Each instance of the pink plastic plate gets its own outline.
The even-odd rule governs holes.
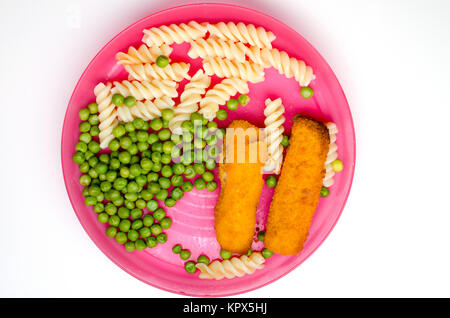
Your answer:
[[[114,262],[131,275],[153,286],[175,293],[194,296],[226,296],[250,291],[270,283],[289,273],[313,253],[332,230],[342,211],[350,190],[354,170],[355,156],[355,139],[351,114],[344,94],[333,72],[317,51],[301,36],[292,29],[271,17],[253,10],[236,6],[220,4],[197,4],[168,9],[142,19],[120,33],[101,50],[89,65],[81,77],[71,97],[65,117],[62,135],[62,164],[66,187],[73,207],[82,225],[95,244]],[[271,31],[277,36],[273,46],[303,60],[315,70],[316,78],[311,85],[315,92],[313,98],[306,100],[300,96],[298,83],[293,79],[286,78],[273,69],[266,69],[265,82],[249,85],[251,102],[245,108],[241,107],[236,111],[229,111],[229,118],[219,124],[225,128],[233,119],[245,119],[258,126],[263,127],[263,109],[265,99],[281,97],[286,109],[285,129],[289,134],[293,116],[298,113],[310,115],[321,121],[332,121],[337,124],[339,131],[337,140],[339,156],[344,162],[344,170],[335,176],[335,183],[330,189],[331,193],[329,197],[321,199],[310,229],[310,234],[302,252],[293,256],[275,255],[267,260],[265,268],[245,277],[215,281],[198,279],[198,274],[189,274],[185,272],[182,260],[170,250],[174,244],[179,243],[192,252],[191,260],[195,260],[202,253],[213,259],[219,257],[220,248],[215,238],[214,223],[214,208],[220,188],[212,193],[205,190],[188,192],[174,207],[165,209],[174,222],[168,233],[168,243],[144,251],[126,252],[124,247],[105,235],[107,225],[99,223],[91,207],[85,207],[81,187],[79,183],[80,171],[71,159],[79,136],[78,127],[80,121],[77,112],[95,99],[93,89],[97,83],[126,78],[126,72],[116,63],[115,54],[141,44],[142,30],[149,27],[175,23],[187,22],[192,20],[212,22],[229,21],[251,23]],[[190,44],[175,45],[171,57],[173,61],[181,60],[191,62],[191,76],[201,65],[201,59],[190,60],[186,54]],[[264,187],[258,211],[259,228],[263,229],[273,190]],[[258,251],[263,246],[255,242],[253,248]]]

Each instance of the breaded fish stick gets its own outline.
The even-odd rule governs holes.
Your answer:
[[[266,226],[265,241],[265,247],[276,253],[284,255],[292,255],[300,252],[308,236],[309,228],[319,200],[323,177],[325,173],[324,166],[329,146],[329,134],[326,126],[310,118],[301,116],[294,120],[290,141],[277,185],[272,200]]]
[[[225,147],[225,162],[220,164],[219,169],[219,176],[221,183],[221,190],[215,210],[215,227],[217,240],[222,248],[233,253],[246,254],[251,247],[256,221],[256,211],[263,186],[264,181],[261,173],[264,162],[261,158],[253,158],[248,155],[250,151],[259,156],[258,128],[245,121],[239,120],[231,123],[227,130],[227,135]],[[234,128],[237,135],[243,132],[248,133],[245,138],[240,139],[244,142],[239,143],[239,137],[235,138],[229,128]],[[237,131],[240,127],[242,132]],[[234,139],[234,143],[229,142]],[[245,155],[242,153],[245,149]]]

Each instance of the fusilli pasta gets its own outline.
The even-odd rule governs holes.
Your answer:
[[[225,104],[230,97],[233,96],[239,92],[241,94],[247,94],[249,90],[247,82],[239,78],[226,78],[207,91],[205,96],[200,102],[200,108],[199,113],[201,113],[206,119],[211,120],[215,117],[220,105]]]
[[[145,100],[150,99],[159,98],[163,96],[174,97],[178,96],[177,88],[177,84],[175,82],[168,80],[153,80],[151,81],[130,81],[114,82],[114,86],[111,91],[113,94],[118,93],[122,94],[124,96],[132,96],[139,100]]]
[[[124,65],[126,71],[130,74],[133,79],[140,81],[156,79],[164,80],[181,81],[184,79],[191,79],[188,73],[190,66],[189,64],[182,62],[180,63],[175,63],[169,64],[163,68],[156,65],[148,63],[144,64]]]
[[[98,104],[99,120],[100,121],[99,126],[100,134],[99,132],[100,146],[102,148],[106,148],[110,142],[114,137],[112,133],[113,128],[118,125],[116,107],[112,103],[111,99],[112,95],[111,91],[112,85],[111,83],[103,84],[105,83],[99,83],[94,89],[94,93],[96,97],[96,103]]]
[[[245,62],[246,58],[246,53],[248,49],[243,43],[239,42],[227,41],[217,38],[210,38],[206,39],[200,39],[191,42],[191,47],[188,52],[188,56],[194,59],[199,57],[204,59],[210,57],[218,57],[222,58],[233,59],[241,63]]]
[[[250,256],[242,255],[239,259],[238,257],[234,257],[229,260],[217,261],[219,260],[214,261],[209,265],[201,263],[197,263],[196,266],[201,272],[198,278],[205,279],[212,279],[219,280],[225,278],[231,279],[231,278],[244,276],[246,274],[250,274],[254,273],[258,269],[262,269],[264,266],[265,258],[258,252],[253,252]]]
[[[325,176],[323,180],[323,186],[328,187],[334,184],[334,180],[333,178],[335,173],[332,167],[331,163],[335,160],[337,159],[338,155],[337,151],[336,138],[337,140],[336,134],[339,132],[335,123],[330,122],[325,124],[329,130],[330,140],[329,150],[325,164],[325,168],[326,172]]]
[[[170,46],[166,45],[148,47],[147,45],[143,44],[137,49],[134,47],[130,47],[127,53],[121,52],[117,53],[116,57],[118,64],[129,65],[137,64],[150,63],[155,62],[158,56],[162,55],[169,56],[173,50]]]
[[[260,82],[264,80],[264,73],[263,69],[260,65],[246,61],[242,63],[232,60],[217,57],[213,58],[208,58],[204,60],[203,65],[204,70],[207,75],[211,75],[215,74],[219,77],[237,77],[249,82],[254,83]]]
[[[279,71],[279,73],[284,75],[288,78],[294,77],[298,81],[301,86],[308,86],[315,76],[311,67],[306,65],[304,61],[290,57],[286,52],[275,49],[268,49],[266,48],[260,49],[256,47],[252,47],[247,52],[248,57],[249,55],[250,60],[265,67],[273,67]]]
[[[264,123],[265,127],[264,131],[267,143],[268,151],[268,158],[263,169],[266,171],[274,171],[277,175],[280,171],[283,159],[283,147],[281,143],[283,136],[284,129],[283,124],[285,122],[285,118],[283,115],[285,110],[281,98],[279,98],[274,100],[266,99],[265,104],[266,106],[264,110],[265,119]]]
[[[175,102],[171,98],[167,96],[162,97],[154,100],[137,101],[136,105],[130,108],[126,106],[122,106],[118,107],[117,111],[118,119],[125,122],[130,122],[137,118],[141,118],[147,121],[151,120],[157,117],[161,117],[161,110],[165,108],[173,108]]]
[[[183,23],[178,25],[174,24],[168,25],[170,26],[165,25],[158,27],[153,27],[149,29],[144,29],[144,36],[142,40],[145,43],[150,47],[153,46],[159,46],[163,44],[169,44],[175,43],[179,44],[183,42],[187,42],[193,40],[204,37],[207,31],[207,27],[194,21],[192,21],[187,24]]]
[[[211,79],[209,76],[205,75],[202,70],[198,70],[196,74],[192,78],[190,82],[184,87],[184,91],[180,96],[180,103],[174,109],[174,115],[173,119],[169,122],[169,127],[172,132],[176,134],[182,134],[181,125],[182,122],[190,119],[190,114],[198,110],[198,105],[202,98],[201,96],[205,93],[206,88],[210,87]]]
[[[272,32],[268,31],[261,27],[256,27],[252,24],[247,25],[241,22],[238,23],[230,22],[227,23],[221,22],[216,24],[207,24],[208,32],[209,30],[210,35],[217,37],[224,40],[231,40],[237,42],[247,43],[252,46],[272,48],[271,42],[275,39],[275,35]]]

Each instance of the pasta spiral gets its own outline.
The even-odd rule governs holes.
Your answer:
[[[218,57],[222,58],[233,59],[241,63],[245,62],[246,58],[246,53],[248,49],[243,43],[239,42],[226,41],[221,39],[215,38],[209,38],[207,39],[200,39],[191,42],[191,47],[188,52],[188,56],[194,59],[199,57],[204,59],[208,57]]]
[[[236,42],[248,43],[252,46],[272,48],[271,42],[275,39],[275,35],[272,32],[268,31],[261,27],[256,27],[252,24],[247,25],[241,22],[237,23],[231,22],[226,23],[220,22],[216,24],[207,24],[208,32],[209,30],[210,35],[217,37],[224,40],[230,40]]]
[[[260,252],[254,252],[249,256],[243,255],[240,257],[234,257],[228,260],[218,261],[219,260],[214,261],[209,265],[202,263],[197,263],[196,266],[201,272],[198,278],[205,279],[212,279],[219,280],[225,278],[231,279],[231,278],[244,276],[246,274],[250,274],[254,273],[258,269],[262,269],[264,266],[265,259]]]
[[[226,78],[207,91],[205,96],[200,102],[200,108],[199,113],[201,113],[206,119],[211,120],[215,117],[220,105],[225,104],[230,97],[235,95],[239,92],[241,94],[247,94],[249,90],[247,82],[239,78]]]
[[[264,110],[265,120],[264,122],[265,126],[264,132],[267,140],[268,154],[268,158],[263,169],[266,171],[274,171],[277,175],[280,171],[283,159],[283,147],[281,143],[283,137],[284,127],[282,126],[285,121],[285,117],[283,115],[285,110],[281,98],[279,98],[274,100],[268,99],[264,102],[266,106]]]
[[[211,80],[209,76],[205,75],[202,70],[198,70],[196,74],[192,78],[190,82],[185,86],[183,91],[180,96],[180,103],[174,109],[174,115],[173,119],[169,122],[169,127],[172,132],[176,134],[182,134],[181,126],[182,122],[190,119],[190,114],[198,110],[198,105],[202,98],[201,95],[205,94],[205,90],[210,86]]]
[[[273,67],[279,71],[279,73],[284,75],[288,78],[294,77],[298,81],[301,86],[308,86],[315,76],[311,67],[306,65],[304,61],[290,57],[286,52],[275,49],[260,49],[256,47],[251,47],[247,53],[250,59],[250,60],[265,67]]]
[[[143,100],[150,99],[159,98],[165,95],[169,97],[178,97],[177,86],[175,82],[167,80],[153,80],[151,81],[130,81],[114,82],[114,86],[111,91],[113,94],[118,93],[122,94],[124,96],[132,96],[139,100]]]
[[[338,149],[336,143],[335,143],[337,138],[336,135],[339,132],[335,123],[330,122],[325,124],[329,130],[330,140],[329,150],[325,164],[325,169],[326,171],[325,176],[323,180],[323,186],[328,187],[334,184],[334,182],[333,178],[335,173],[332,167],[331,163],[335,160],[336,160],[338,156],[337,149]]]
[[[187,42],[193,40],[204,37],[207,31],[206,26],[198,23],[194,21],[192,21],[187,24],[183,23],[178,25],[174,24],[168,25],[170,26],[165,25],[158,27],[153,27],[149,29],[144,29],[144,36],[142,40],[145,43],[150,47],[153,46],[159,46],[163,44],[167,44],[169,45],[175,42],[175,43],[179,44],[183,42]]]
[[[237,77],[249,82],[254,83],[260,82],[264,80],[264,73],[263,69],[260,65],[246,61],[244,63],[240,63],[233,60],[219,58],[215,57],[204,60],[203,65],[204,70],[207,75],[211,75],[215,74],[219,77]]]
[[[172,108],[176,104],[170,97],[164,96],[154,100],[137,101],[136,105],[130,108],[126,106],[122,106],[118,107],[117,111],[118,119],[125,122],[130,122],[137,118],[141,118],[147,121],[151,120],[157,117],[161,117],[161,110],[165,108]]]
[[[182,62],[180,63],[176,63],[170,64],[164,67],[165,68],[160,67],[155,64],[151,64],[149,63],[143,64],[125,65],[126,71],[130,74],[132,78],[136,80],[141,81],[156,79],[163,80],[170,80],[179,82],[186,78],[187,79],[191,79],[188,73],[190,66],[189,64]]]
[[[173,50],[170,46],[166,45],[148,47],[147,45],[143,44],[137,49],[134,47],[130,47],[127,53],[122,52],[116,53],[116,59],[118,62],[118,64],[129,65],[155,62],[158,56],[162,55],[169,56]]]
[[[112,95],[111,91],[112,85],[111,83],[103,84],[105,83],[99,83],[94,89],[94,93],[96,97],[96,103],[98,104],[99,120],[100,121],[99,126],[100,134],[99,132],[100,146],[102,149],[106,148],[111,140],[115,138],[112,133],[113,128],[118,125],[117,116],[117,112],[115,107],[112,103]]]

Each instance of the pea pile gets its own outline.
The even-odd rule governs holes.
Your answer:
[[[149,122],[136,118],[131,122],[121,123],[113,129],[114,138],[108,145],[110,151],[101,151],[98,139],[99,131],[98,104],[92,103],[80,110],[79,116],[82,121],[79,127],[81,133],[72,160],[78,164],[82,174],[79,181],[84,188],[82,192],[87,206],[92,206],[99,222],[107,224],[106,235],[115,239],[117,243],[123,244],[127,251],[143,250],[147,247],[152,248],[167,241],[167,235],[164,231],[171,227],[172,221],[166,214],[163,206],[172,207],[183,197],[184,193],[195,189],[213,191],[218,187],[211,170],[216,169],[216,163],[221,150],[220,146],[226,130],[218,128],[217,122],[206,120],[201,114],[193,113],[189,120],[182,123],[183,135],[172,134],[168,128],[169,121],[173,118],[173,109],[163,109],[161,118],[156,118]],[[135,105],[135,100],[114,96],[114,104]],[[190,251],[180,251],[183,260],[190,258]]]

